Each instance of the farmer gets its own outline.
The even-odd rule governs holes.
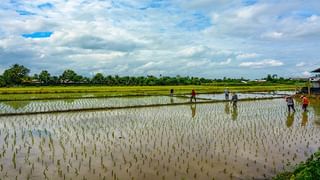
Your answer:
[[[309,102],[308,98],[304,95],[300,98],[302,98],[302,105],[303,103],[302,108],[304,111],[305,112],[307,112],[307,108],[309,104]]]
[[[196,93],[194,89],[193,89],[191,93],[190,103],[191,101],[192,103],[192,99],[194,99],[196,103]]]
[[[238,96],[236,93],[233,93],[233,95],[231,101],[233,105],[233,106],[237,106]]]
[[[227,100],[229,100],[229,93],[228,89],[225,89],[224,91],[226,101]]]
[[[293,96],[287,96],[286,99],[287,104],[289,113],[290,113],[292,108],[293,112],[295,112],[294,104],[294,101],[292,97]]]
[[[174,89],[171,89],[170,92],[170,96],[173,96],[174,94]]]

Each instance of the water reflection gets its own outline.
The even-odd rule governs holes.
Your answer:
[[[68,99],[64,99],[63,101],[68,104],[70,104],[74,103],[76,99],[70,99],[72,98]],[[50,102],[49,100],[48,102]]]
[[[238,114],[238,109],[237,105],[233,105],[232,108],[233,106],[232,111],[232,115],[231,113],[232,120],[235,120],[233,121],[237,120]]]
[[[174,98],[172,97],[170,97],[170,103],[173,104],[174,104]]]
[[[194,118],[196,114],[196,104],[191,104],[193,105],[190,105],[192,116],[192,118]]]
[[[308,121],[308,112],[303,112],[302,115],[302,120],[301,125],[302,127],[307,125]]]
[[[6,101],[1,103],[5,104],[3,105],[9,106],[15,110],[26,107],[27,106],[32,102],[28,101]]]
[[[314,122],[318,125],[320,125],[320,101],[318,100],[316,100],[310,99],[310,106],[314,111],[315,119],[314,117]]]
[[[230,104],[228,101],[226,104],[225,102],[225,106],[224,110],[226,114],[230,114]]]
[[[288,113],[286,122],[286,126],[289,128],[292,127],[294,121],[294,117],[295,113]]]

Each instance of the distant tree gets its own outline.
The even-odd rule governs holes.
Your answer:
[[[271,74],[268,74],[266,78],[267,81],[273,81],[273,78]]]
[[[110,75],[109,75],[105,78],[106,84],[112,86],[110,85],[114,85],[114,78]]]
[[[3,78],[6,84],[9,85],[21,85],[23,81],[23,79],[27,77],[27,76],[30,71],[30,70],[22,65],[16,64],[15,64],[8,69],[4,71],[3,76]]]
[[[6,83],[3,77],[4,76],[0,76],[0,87],[2,87],[6,86]]]
[[[273,74],[272,77],[273,79],[277,79],[278,77],[278,75],[277,74]]]
[[[103,74],[101,73],[97,73],[92,79],[92,83],[95,84],[103,84],[105,82],[105,78]]]
[[[76,82],[79,78],[77,74],[72,70],[70,69],[66,69],[68,70],[65,70],[61,76],[60,77],[60,78],[62,82],[63,83]]]
[[[51,85],[55,85],[60,84],[59,77],[55,76],[51,76],[53,77],[50,77],[49,84]]]
[[[40,80],[42,84],[44,84],[48,85],[51,77],[49,76],[51,76],[49,72],[46,70],[44,70],[40,72],[39,76],[39,80]]]
[[[31,79],[38,80],[39,80],[39,75],[38,74],[34,74],[31,78]]]

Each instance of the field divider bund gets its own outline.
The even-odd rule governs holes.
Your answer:
[[[101,111],[111,110],[124,109],[144,108],[153,107],[172,106],[190,105],[195,104],[208,104],[213,103],[232,102],[229,100],[205,100],[207,101],[189,102],[176,103],[160,104],[138,105],[129,106],[117,107],[107,107],[87,108],[72,109],[62,110],[45,111],[41,112],[31,112],[11,113],[4,113],[0,114],[0,117],[15,116],[35,115],[44,114],[64,113],[79,112]],[[268,100],[277,99],[281,99],[284,97],[267,97],[265,98],[253,98],[239,99],[238,102],[255,101]]]
[[[123,95],[105,96],[107,95],[95,96],[85,96],[65,97],[55,97],[37,98],[33,98],[9,99],[0,99],[0,102],[22,101],[37,101],[52,100],[56,100],[75,99],[94,99],[113,98],[132,97],[141,97],[160,96],[170,96],[166,94],[151,94],[145,93],[143,94],[137,94]],[[187,96],[189,95],[187,94],[177,94],[172,97],[191,98]],[[257,94],[262,95],[269,95],[265,93],[256,93],[249,91],[244,91],[238,93],[242,93]],[[200,92],[202,93],[197,93],[200,94],[224,94],[221,92]],[[285,96],[290,96],[287,94],[274,94],[272,95]],[[199,99],[207,100],[211,100],[213,99],[201,98],[196,98]],[[9,95],[16,95],[14,94],[6,94]],[[1,94],[0,92],[0,95],[7,95],[5,94]],[[55,94],[53,93],[47,93],[50,94]],[[66,93],[60,93],[63,94],[68,94]],[[30,94],[25,94],[28,95],[32,95]]]

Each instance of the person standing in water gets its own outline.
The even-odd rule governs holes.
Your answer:
[[[307,108],[309,104],[309,102],[308,98],[304,95],[300,98],[302,98],[302,105],[303,103],[302,108],[304,112],[307,112]]]
[[[227,100],[229,100],[229,93],[228,89],[225,89],[224,91],[226,101]]]
[[[191,93],[191,96],[190,101],[191,103],[193,99],[194,99],[196,103],[196,93],[194,89],[193,89]]]
[[[293,96],[289,96],[285,98],[287,99],[286,100],[288,108],[288,112],[290,113],[292,108],[293,112],[295,112],[294,104],[294,101],[292,97]]]
[[[236,93],[233,93],[233,95],[231,101],[234,107],[237,106],[238,96]]]
[[[173,96],[174,94],[174,89],[171,89],[170,92],[170,96]]]

